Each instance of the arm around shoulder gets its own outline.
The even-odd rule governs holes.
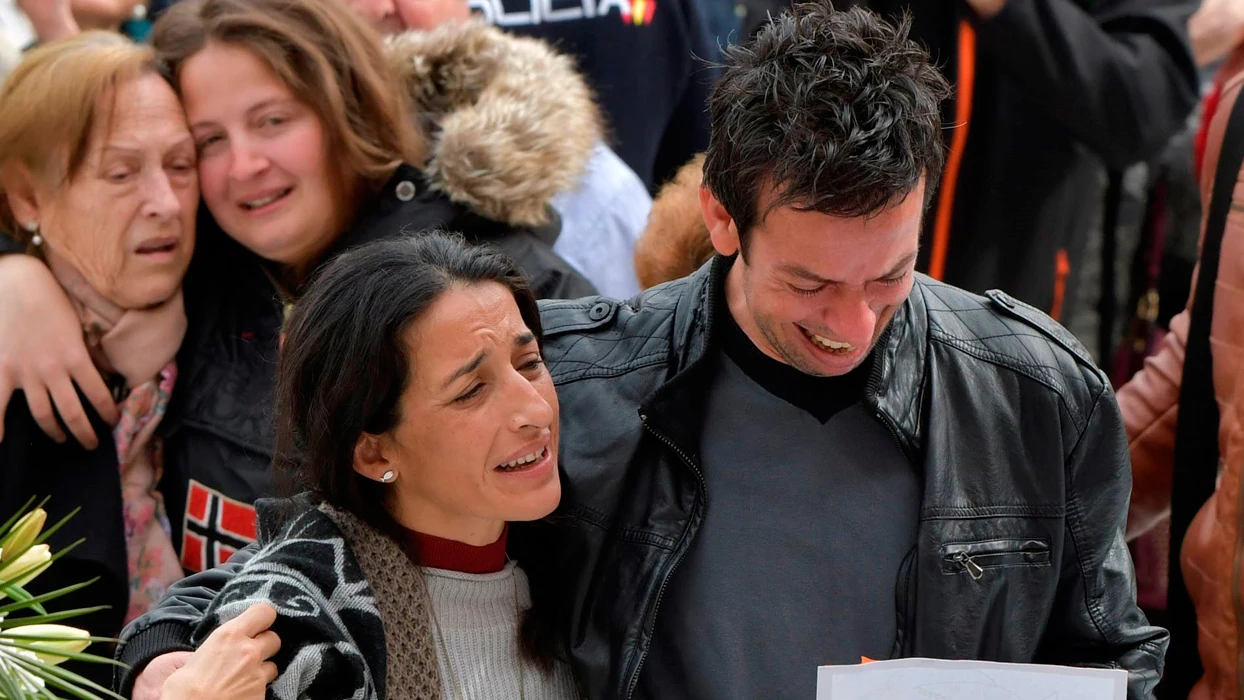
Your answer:
[[[193,650],[192,636],[218,594],[259,549],[253,544],[233,555],[228,562],[216,568],[192,575],[171,586],[157,607],[128,625],[122,633],[116,659],[127,665],[128,669],[119,667],[115,684],[122,694],[128,695],[137,678],[152,660],[167,653]]]

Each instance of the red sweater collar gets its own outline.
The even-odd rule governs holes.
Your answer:
[[[476,546],[406,529],[408,554],[417,565],[472,574],[486,574],[500,572],[506,566],[506,544],[508,529],[506,525],[499,539],[492,544]]]

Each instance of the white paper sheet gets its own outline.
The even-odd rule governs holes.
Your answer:
[[[825,666],[819,668],[816,700],[1126,700],[1126,671],[970,661],[951,661],[924,659],[903,659],[848,666]]]

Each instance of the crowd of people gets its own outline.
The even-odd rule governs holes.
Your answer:
[[[56,549],[84,540],[30,585],[33,595],[98,578],[55,604],[95,610],[81,622],[121,666],[67,665],[85,678],[132,698],[813,698],[817,666],[910,656],[1125,669],[1129,698],[1244,700],[1244,336],[1244,103],[1244,0],[800,0],[165,0],[18,0],[0,10],[0,521],[35,496],[53,519],[76,513],[48,542]]]

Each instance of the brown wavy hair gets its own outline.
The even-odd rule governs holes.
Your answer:
[[[170,7],[156,23],[152,36],[158,67],[175,89],[180,90],[180,74],[186,62],[212,42],[245,48],[255,53],[297,97],[316,112],[329,136],[330,154],[342,164],[348,182],[356,178],[377,190],[403,161],[422,166],[426,156],[426,146],[415,126],[409,100],[402,95],[394,68],[384,55],[381,37],[340,0],[183,0]]]

